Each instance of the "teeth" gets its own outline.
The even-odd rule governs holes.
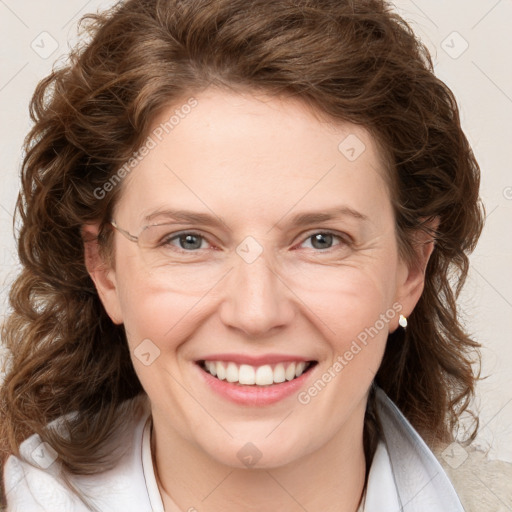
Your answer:
[[[266,386],[286,381],[290,381],[302,375],[306,368],[306,362],[279,363],[275,365],[266,365],[255,367],[246,364],[238,365],[233,362],[211,361],[205,361],[204,366],[207,371],[212,375],[220,379],[232,383],[238,383],[242,385],[251,385]]]
[[[257,385],[270,385],[274,383],[273,371],[270,365],[265,365],[257,368],[255,381]]]
[[[238,368],[236,364],[232,362],[231,362],[227,364],[226,375],[226,380],[229,382],[238,382],[239,378],[239,372]]]
[[[286,369],[285,373],[285,377],[287,381],[293,380],[296,376],[296,367],[295,363],[291,363]]]
[[[295,377],[299,377],[304,371],[306,364],[306,363],[302,361],[296,364],[295,375]]]
[[[213,376],[215,376],[217,375],[216,364],[213,362],[209,361],[205,362],[205,363],[208,370]]]
[[[286,380],[285,373],[285,369],[283,364],[279,362],[274,369],[273,376],[273,381],[276,383],[280,383],[285,381]]]
[[[238,373],[238,383],[246,385],[253,385],[256,383],[260,385],[262,383],[258,381],[262,379],[255,372],[254,368],[252,366],[244,364],[240,366]],[[261,369],[259,367],[258,371]]]
[[[216,366],[216,376],[221,380],[227,379],[226,378],[226,371],[225,367],[223,363],[214,363],[210,363],[213,364]]]

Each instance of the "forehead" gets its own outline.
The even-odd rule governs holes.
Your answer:
[[[229,215],[245,213],[281,213],[299,204],[304,209],[343,203],[357,210],[365,209],[369,215],[390,204],[382,156],[376,142],[364,127],[346,122],[333,123],[299,100],[210,89],[195,96],[195,107],[185,109],[181,106],[192,103],[185,98],[163,110],[153,123],[148,139],[152,147],[124,181],[119,208],[129,210],[130,218],[148,214],[151,209],[168,207],[213,212],[221,210]]]

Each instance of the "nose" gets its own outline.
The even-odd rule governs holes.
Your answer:
[[[235,259],[235,266],[228,276],[225,284],[223,298],[218,311],[222,322],[228,327],[239,330],[249,337],[259,337],[270,334],[276,329],[284,327],[292,322],[295,312],[293,305],[293,294],[284,280],[273,267],[275,267],[264,252],[254,261],[249,263],[240,258]]]

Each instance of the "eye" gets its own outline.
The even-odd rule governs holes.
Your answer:
[[[343,246],[348,245],[348,241],[341,236],[328,232],[317,232],[307,237],[303,244],[311,240],[310,248],[317,249],[321,251],[330,249],[334,246],[341,245]]]
[[[171,245],[176,246],[180,249],[186,251],[193,251],[206,248],[207,247],[202,247],[203,243],[208,244],[206,238],[201,235],[197,233],[191,232],[184,232],[179,234],[167,237],[163,242],[163,245],[167,246]]]

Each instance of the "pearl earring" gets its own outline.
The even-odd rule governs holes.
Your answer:
[[[405,329],[406,328],[408,324],[407,319],[404,315],[400,315],[399,320],[399,325]]]

